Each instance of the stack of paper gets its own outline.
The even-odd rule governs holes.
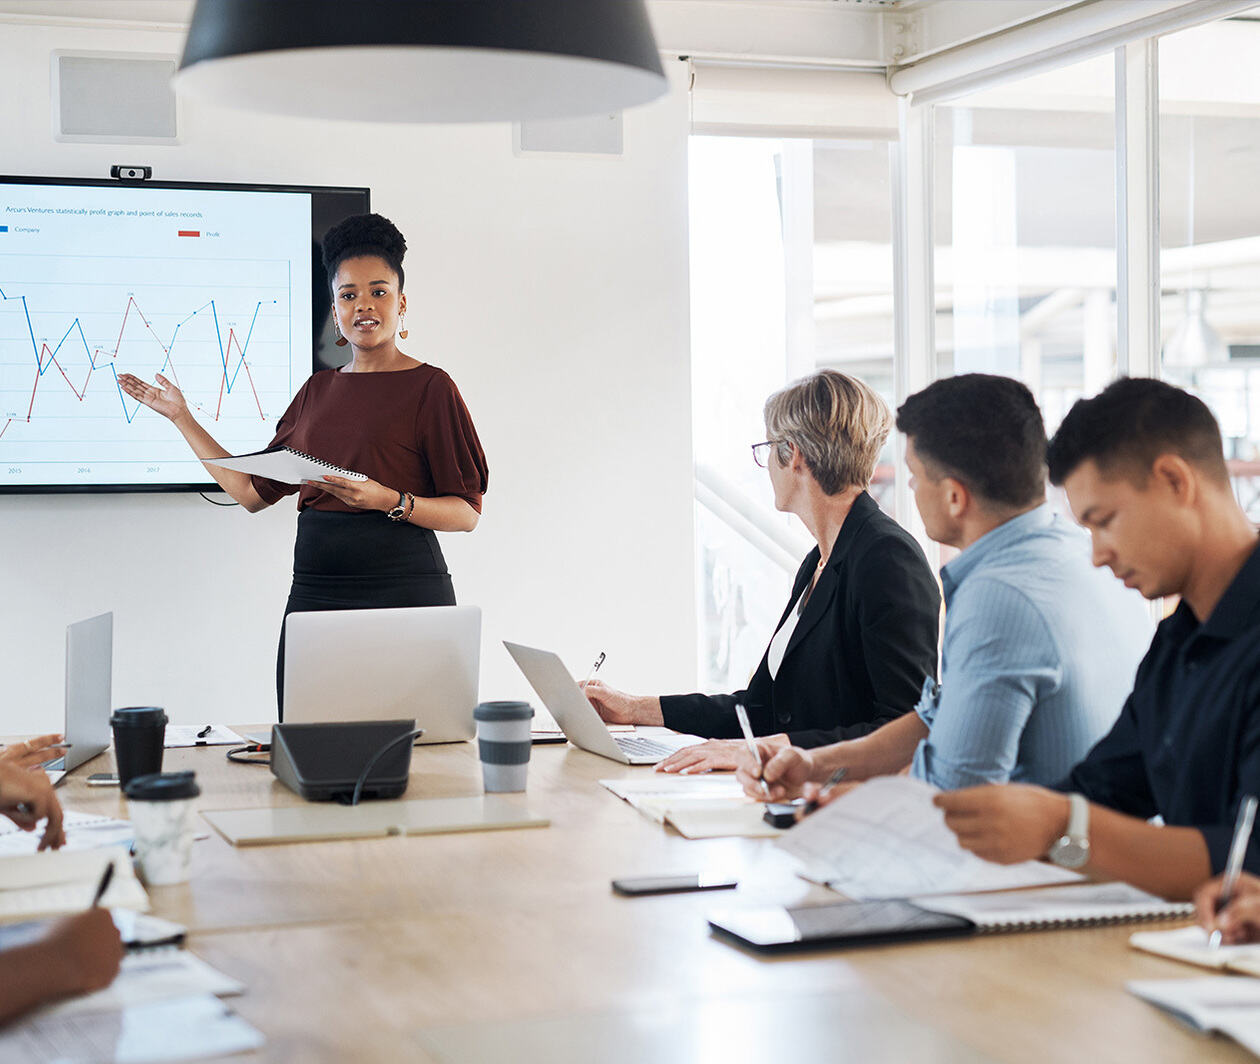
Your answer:
[[[803,862],[805,876],[857,900],[895,898],[918,895],[1012,889],[1021,887],[1080,881],[1081,875],[1036,860],[1006,866],[987,862],[962,849],[944,822],[943,812],[932,804],[935,787],[906,777],[878,777],[840,797],[783,834],[779,846]]]
[[[68,852],[56,851],[0,859],[0,922],[77,912],[90,907],[107,863],[114,862],[114,873],[101,904],[106,907],[148,911],[148,896],[134,875],[130,854],[124,849],[92,849]]]
[[[61,851],[124,846],[130,848],[134,838],[134,832],[130,821],[66,810],[62,818],[67,840]],[[23,831],[10,821],[0,818],[0,857],[37,853],[45,821],[41,821],[31,833]]]
[[[781,835],[783,831],[763,822],[763,804],[747,797],[734,777],[728,774],[686,776],[675,774],[654,773],[650,775],[599,781],[602,785],[656,823],[668,823],[689,839],[733,836],[768,837]]]
[[[55,1003],[40,1011],[43,1016],[65,1016],[118,1010],[163,999],[185,997],[200,994],[210,994],[220,997],[241,995],[246,988],[243,984],[219,971],[187,950],[172,946],[159,949],[130,953],[124,958],[118,975],[110,986],[93,993]]]
[[[162,998],[121,1008],[67,1014],[58,1010],[37,1013],[0,1033],[0,1061],[55,1061],[59,1064],[151,1064],[224,1056],[261,1047],[266,1042],[262,1034],[235,1014],[213,994],[203,993],[190,996]]]

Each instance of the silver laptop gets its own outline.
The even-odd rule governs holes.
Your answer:
[[[548,710],[553,716],[570,742],[582,749],[628,765],[655,764],[682,748],[702,741],[698,736],[676,735],[660,738],[613,735],[558,656],[551,652],[504,641],[504,645]]]
[[[469,740],[475,736],[474,711],[478,698],[481,610],[469,605],[292,613],[286,619],[284,714],[285,723],[310,723],[410,719],[425,730],[421,744]]]
[[[64,736],[70,747],[62,757],[45,765],[50,780],[55,786],[69,772],[106,749],[109,745],[112,692],[112,612],[67,626],[66,640],[65,711]]]

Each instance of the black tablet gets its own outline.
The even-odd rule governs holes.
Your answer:
[[[789,908],[775,907],[724,910],[711,914],[708,921],[713,929],[755,949],[768,951],[822,947],[854,947],[901,941],[972,935],[977,926],[967,918],[925,910],[904,900],[894,900],[847,902]]]

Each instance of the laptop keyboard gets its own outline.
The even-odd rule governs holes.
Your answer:
[[[629,756],[648,756],[660,759],[670,756],[674,751],[674,747],[655,740],[638,737],[616,736],[615,740],[620,749]]]

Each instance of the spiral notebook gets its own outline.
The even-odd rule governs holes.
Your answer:
[[[1172,919],[1191,915],[1193,906],[1167,902],[1121,883],[1108,883],[974,894],[937,895],[912,898],[858,901],[809,906],[731,909],[710,914],[709,921],[714,930],[755,949],[769,951],[825,947],[840,948],[1000,932],[1095,926],[1123,922]]]
[[[913,904],[930,911],[958,916],[971,921],[981,933],[1084,927],[1131,922],[1168,920],[1193,917],[1194,905],[1167,901],[1120,882],[1094,884],[976,894],[942,895],[909,899]]]
[[[241,472],[288,484],[298,484],[306,480],[319,480],[325,475],[334,475],[353,480],[368,480],[364,474],[349,470],[323,459],[280,445],[244,455],[202,460],[207,464]]]

